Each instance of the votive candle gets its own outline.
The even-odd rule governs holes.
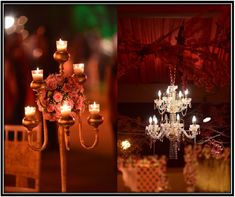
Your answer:
[[[66,51],[67,49],[67,41],[64,41],[60,39],[57,41],[56,40],[56,45],[57,51]]]
[[[36,68],[38,69],[30,71],[32,72],[32,75],[33,81],[42,81],[43,79],[43,69]]]
[[[62,117],[69,116],[71,112],[71,106],[69,105],[65,102],[60,108]]]
[[[36,111],[36,107],[28,106],[26,107],[25,108],[25,116],[27,117],[31,117],[35,115]]]
[[[100,110],[100,106],[98,103],[97,105],[95,101],[94,103],[89,105],[89,112],[92,114],[98,114]]]
[[[84,73],[84,63],[79,63],[77,64],[73,64],[73,69],[75,74],[76,74]]]

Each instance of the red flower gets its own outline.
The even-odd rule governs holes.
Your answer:
[[[57,102],[63,101],[62,100],[63,96],[60,92],[56,91],[54,94],[53,99]]]

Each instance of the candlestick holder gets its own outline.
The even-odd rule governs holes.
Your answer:
[[[34,128],[37,126],[38,126],[39,122],[38,118],[37,120],[33,115],[33,117],[29,117],[25,116],[22,121],[22,124],[27,128],[28,132],[31,132],[33,129]]]
[[[39,90],[44,88],[46,84],[45,83],[43,80],[41,81],[32,81],[30,84],[31,89],[33,89],[33,91],[38,92]]]
[[[70,56],[70,54],[65,50],[61,50],[63,51],[56,51],[53,56],[53,57],[55,60],[56,61],[59,63],[59,68],[60,74],[64,75],[63,74],[64,70],[63,65],[67,60],[68,62],[68,60]]]
[[[37,78],[31,82],[30,86],[35,93],[37,102],[38,108],[42,113],[43,125],[43,143],[40,147],[36,147],[33,143],[32,138],[33,129],[38,125],[40,121],[35,118],[35,114],[29,117],[27,115],[23,118],[22,123],[28,130],[28,143],[31,148],[36,151],[41,151],[45,149],[48,143],[48,131],[47,127],[46,120],[57,121],[58,127],[58,132],[59,146],[60,156],[61,178],[61,188],[62,192],[66,192],[67,190],[66,153],[65,149],[66,150],[70,150],[70,128],[75,124],[75,119],[70,112],[75,112],[78,122],[78,126],[79,140],[83,148],[87,149],[91,149],[95,147],[98,143],[99,139],[99,131],[98,127],[102,124],[104,120],[103,116],[93,111],[90,113],[95,113],[97,114],[91,114],[88,118],[88,124],[94,128],[95,133],[95,137],[94,141],[91,145],[87,145],[84,140],[82,136],[82,127],[81,110],[80,108],[76,108],[75,103],[79,103],[78,101],[84,102],[84,100],[79,100],[83,91],[83,87],[82,84],[86,81],[87,77],[83,72],[84,68],[82,69],[80,73],[75,73],[71,76],[67,77],[64,76],[64,70],[63,66],[65,62],[69,59],[70,55],[67,51],[67,41],[60,41],[60,46],[56,48],[62,49],[64,50],[57,50],[53,55],[54,59],[59,63],[59,74],[53,74],[47,77],[47,81],[41,80],[41,75],[43,78],[43,73]],[[56,111],[54,103],[58,106],[59,104],[61,108],[61,114],[58,115],[58,111]],[[67,103],[62,106],[62,99],[65,99]],[[73,103],[73,107],[69,105],[69,102],[69,101]],[[80,88],[82,87],[81,92],[76,90]],[[33,112],[29,111],[28,114],[33,114]],[[68,95],[73,95],[70,99]],[[66,42],[66,46],[62,44]],[[61,88],[65,88],[62,92]],[[99,104],[95,105],[99,107]],[[55,111],[52,113],[53,109]],[[54,88],[58,86],[58,88]],[[48,99],[47,97],[51,97]],[[52,97],[49,96],[53,95]]]
[[[87,76],[83,73],[79,73],[77,74],[73,74],[73,77],[77,79],[79,84],[83,84],[87,79]]]
[[[87,120],[89,125],[95,128],[97,128],[102,124],[104,119],[103,118],[100,114],[91,114],[88,118]]]

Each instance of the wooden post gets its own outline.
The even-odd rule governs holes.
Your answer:
[[[65,143],[64,138],[63,127],[61,126],[59,126],[58,129],[59,146],[60,152],[60,160],[61,176],[61,188],[62,192],[66,192],[67,181],[66,160],[66,156]]]

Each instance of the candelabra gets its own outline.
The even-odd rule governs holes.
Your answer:
[[[43,69],[32,70],[33,81],[31,82],[30,86],[35,93],[38,109],[42,112],[43,128],[43,143],[39,148],[32,143],[32,135],[34,131],[33,129],[41,122],[36,117],[36,107],[31,107],[29,106],[25,107],[25,116],[22,121],[22,124],[28,129],[28,143],[31,148],[36,151],[41,151],[45,149],[48,143],[48,131],[46,123],[46,120],[56,121],[58,124],[58,135],[60,155],[61,179],[61,188],[62,192],[66,192],[67,179],[66,166],[66,150],[70,150],[70,127],[75,124],[75,119],[78,118],[78,128],[79,140],[83,148],[88,149],[92,149],[97,145],[99,137],[98,133],[99,131],[98,127],[103,123],[103,118],[99,113],[100,109],[100,105],[95,103],[89,105],[89,109],[90,115],[87,120],[89,125],[93,127],[95,131],[95,140],[91,146],[86,145],[82,136],[82,127],[81,114],[84,106],[83,85],[87,78],[84,72],[84,63],[73,64],[74,75],[66,77],[64,74],[64,63],[68,60],[70,56],[67,50],[67,41],[60,40],[56,42],[57,51],[53,55],[54,59],[59,63],[59,74],[53,74],[48,76],[46,80],[43,80]]]
[[[162,94],[160,90],[158,92],[158,97],[160,98],[154,100],[154,108],[157,108],[160,115],[161,115],[161,119],[159,123],[157,118],[155,115],[149,118],[149,124],[146,128],[146,134],[152,139],[155,144],[156,139],[162,141],[164,137],[168,138],[170,142],[170,152],[169,157],[172,159],[178,159],[178,151],[180,147],[180,143],[183,136],[185,136],[190,139],[196,139],[196,137],[200,132],[200,125],[196,124],[196,118],[194,115],[192,118],[192,123],[189,128],[189,130],[184,130],[184,120],[180,117],[180,113],[183,117],[186,115],[188,107],[192,108],[191,107],[191,98],[188,98],[188,89],[185,90],[184,95],[181,90],[177,93],[178,86],[174,85],[174,81],[171,75],[171,85],[167,87],[166,93]]]

